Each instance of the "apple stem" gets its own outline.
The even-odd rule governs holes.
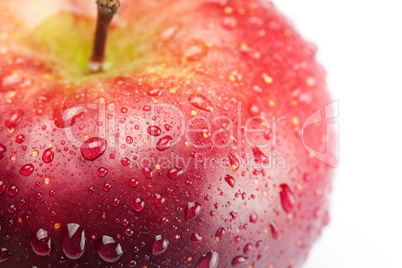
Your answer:
[[[89,62],[88,66],[91,72],[95,73],[103,71],[103,65],[105,57],[105,50],[108,31],[111,22],[114,16],[118,11],[120,4],[119,0],[95,0],[98,7],[98,12],[97,23],[93,48],[92,55]]]

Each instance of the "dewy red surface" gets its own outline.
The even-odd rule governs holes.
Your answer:
[[[0,261],[4,267],[22,267],[50,265],[54,267],[89,266],[161,267],[300,267],[328,219],[328,195],[331,189],[332,168],[317,159],[306,150],[301,137],[302,124],[308,117],[331,101],[325,85],[325,72],[315,59],[315,47],[303,40],[290,23],[267,1],[214,0],[174,1],[139,0],[134,2],[124,1],[110,32],[129,24],[141,42],[147,42],[146,63],[120,73],[75,80],[61,74],[62,64],[45,48],[30,40],[31,29],[15,18],[25,16],[16,9],[1,9],[0,50]],[[321,151],[326,148],[327,134],[325,126],[317,123],[307,129],[303,140],[311,147]],[[85,1],[53,1],[60,9],[80,11],[73,15],[79,22],[83,12],[92,15],[92,6]],[[51,238],[51,253],[44,257],[33,251],[40,246],[39,252],[45,252],[42,245],[48,237],[34,240],[34,250],[30,242],[30,236],[40,228]],[[250,158],[270,158],[265,168],[243,163]],[[276,130],[261,119],[279,119]],[[13,1],[13,5],[22,5],[31,1]]]

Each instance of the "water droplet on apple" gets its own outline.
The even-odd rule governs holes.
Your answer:
[[[217,233],[216,231],[215,237],[219,239],[220,238],[222,238],[225,234],[226,232],[224,228],[223,227],[219,227],[221,228],[218,228]]]
[[[135,199],[131,202],[131,206],[136,212],[140,212],[144,209],[145,205],[145,204],[142,198],[139,197]]]
[[[126,219],[123,219],[122,221],[122,225],[126,227],[128,226],[130,222]]]
[[[174,25],[167,28],[167,29],[162,32],[160,36],[161,36],[162,39],[167,40],[173,37],[177,31],[179,29],[180,25]]]
[[[240,165],[238,160],[235,155],[234,155],[230,153],[228,155],[230,164],[233,171],[239,170],[238,169]]]
[[[120,204],[120,200],[118,198],[114,198],[112,202],[112,204],[115,208],[116,207]]]
[[[34,169],[34,166],[32,164],[29,164],[22,166],[20,170],[20,173],[25,176],[28,176],[33,173]]]
[[[134,140],[131,136],[127,136],[126,138],[126,142],[127,144],[131,144],[135,141]]]
[[[280,196],[282,204],[283,209],[288,213],[291,213],[293,210],[295,206],[295,197],[293,193],[287,184],[281,184],[279,189],[280,192]]]
[[[260,107],[255,104],[251,105],[249,108],[249,112],[251,116],[257,116],[261,114],[261,110]]]
[[[164,90],[160,88],[151,88],[153,89],[149,89],[147,92],[147,95],[152,96],[158,96],[162,94]]]
[[[16,211],[16,207],[12,204],[10,206],[9,204],[8,211],[8,212],[12,214]]]
[[[185,46],[184,51],[184,58],[188,60],[186,61],[198,61],[200,60],[207,55],[208,51],[208,47],[205,44],[205,43],[199,40],[194,40]]]
[[[30,238],[30,242],[33,250],[37,255],[41,256],[45,256],[49,255],[52,249],[52,246],[51,239],[47,231],[43,229],[39,229],[34,232],[33,233]]]
[[[43,194],[41,193],[37,193],[35,196],[37,200],[41,200],[43,198]]]
[[[66,263],[66,260],[64,256],[61,256],[59,259],[59,263],[62,264]]]
[[[0,142],[0,160],[3,159],[7,151],[6,147],[2,144]]]
[[[181,176],[184,172],[182,169],[177,168],[173,168],[169,170],[167,174],[169,178],[173,180],[174,179],[176,179]]]
[[[195,242],[198,242],[202,240],[202,237],[198,234],[197,233],[193,233],[191,236],[191,240]]]
[[[106,150],[107,146],[107,142],[106,140],[101,138],[95,137],[96,138],[91,138],[84,142],[82,146],[81,147],[81,153],[84,158],[90,161],[93,161],[102,156],[103,154]]]
[[[112,187],[111,183],[105,183],[102,187],[102,189],[106,192],[108,192],[111,188]]]
[[[255,160],[259,160],[254,162],[258,163],[261,163],[268,164],[268,158],[266,156],[259,148],[256,147],[252,149],[253,153],[255,157]]]
[[[26,82],[28,86],[29,85],[31,84],[31,81],[25,81],[25,77],[18,73],[13,73],[9,75],[6,74],[2,80],[0,80],[0,92],[5,92],[20,89]],[[2,47],[2,49],[6,49],[4,48]]]
[[[166,199],[161,196],[162,195],[156,194],[155,195],[155,201],[154,199],[155,206],[160,207],[163,205],[166,200]]]
[[[269,141],[270,140],[272,139],[273,134],[271,129],[268,129],[264,131],[263,135],[265,139]]]
[[[111,237],[109,236],[103,235],[101,238],[96,241],[95,246],[97,252],[102,259],[106,262],[112,263],[118,261],[122,255],[123,251],[121,245],[117,242]]]
[[[213,106],[211,102],[204,96],[198,93],[193,93],[195,94],[190,95],[188,100],[190,104],[199,109],[206,111],[211,111],[213,110]]]
[[[152,170],[151,172],[150,168],[146,167],[145,166],[142,170],[143,173],[146,178],[150,180],[152,179]]]
[[[237,25],[237,20],[233,17],[227,17],[222,20],[222,26],[226,29],[230,30],[234,29]]]
[[[275,222],[271,222],[270,224],[270,228],[272,237],[276,240],[279,238],[279,230],[277,224]]]
[[[64,253],[69,259],[75,260],[80,258],[84,253],[86,246],[87,241],[85,235],[84,229],[78,224],[74,223],[70,223],[61,229],[61,246]]]
[[[200,214],[201,210],[201,206],[199,203],[195,202],[189,202],[185,210],[185,219],[188,220],[192,220],[194,219]]]
[[[108,174],[108,170],[105,168],[104,167],[100,167],[99,169],[98,167],[97,174],[99,177],[104,177]]]
[[[233,188],[235,183],[235,179],[231,176],[230,175],[226,175],[225,177],[225,181]]]
[[[121,162],[123,166],[127,166],[130,165],[130,160],[128,158],[125,158],[121,159]]]
[[[164,151],[170,148],[173,140],[174,139],[170,136],[168,135],[160,139],[156,145],[156,149],[160,151]]]
[[[25,140],[25,136],[21,134],[19,135],[17,135],[14,140],[16,143],[20,144],[24,142]]]
[[[249,219],[251,223],[257,223],[258,219],[258,215],[256,213],[252,213],[250,216],[250,219]]]
[[[154,239],[152,247],[152,251],[153,255],[159,255],[165,252],[166,252],[167,249],[169,244],[169,241],[165,239],[162,235],[159,235],[154,238]]]
[[[166,130],[166,131],[170,131],[172,128],[172,126],[168,124],[164,124],[166,125],[164,126]]]
[[[130,178],[128,182],[131,187],[136,187],[140,184],[139,183],[136,179],[132,178],[131,180]]]
[[[311,104],[313,98],[311,94],[312,93],[307,92],[305,93],[300,94],[299,98],[299,102],[302,104],[307,105]]]
[[[129,228],[128,227],[125,231],[125,234],[130,237],[134,234],[134,231]]]
[[[6,190],[6,186],[4,182],[5,181],[0,180],[0,194],[3,194]]]
[[[163,217],[160,222],[160,225],[164,225],[170,221],[165,217]]]
[[[245,254],[247,254],[252,250],[253,246],[251,243],[248,243],[244,248],[244,250],[243,250]]]
[[[88,189],[88,193],[92,194],[92,192],[93,194],[95,190],[93,186],[90,186]]]
[[[51,163],[53,161],[55,153],[54,155],[54,150],[53,148],[49,148],[45,150],[43,154],[42,159],[44,163]]]
[[[0,263],[7,261],[11,256],[10,251],[5,248],[1,248],[0,251]]]
[[[218,268],[219,255],[217,252],[211,251],[201,256],[201,257],[194,268]]]
[[[150,135],[155,136],[160,136],[162,132],[160,128],[161,127],[155,126],[149,126],[147,129],[147,131]]]
[[[237,213],[232,211],[228,214],[233,218],[231,219],[236,219],[237,217]]]
[[[244,55],[250,58],[257,60],[261,58],[261,53],[257,50],[254,49],[250,47],[246,44],[243,43],[240,47],[240,52]],[[249,112],[254,116],[254,115],[258,115],[260,114],[260,110],[257,106],[258,110],[254,110],[258,112],[259,113],[255,113],[252,111]]]
[[[19,188],[17,186],[13,185],[9,187],[8,190],[9,195],[13,197],[17,195],[19,191]]]
[[[311,179],[309,174],[308,173],[304,173],[302,177],[303,179],[303,181],[307,182],[311,181],[309,180]]]
[[[77,119],[85,113],[85,109],[82,107],[77,107],[79,106],[75,107],[74,107],[66,109],[62,108],[63,109],[55,109],[53,112],[54,122],[57,128],[66,128],[70,127],[74,125]]]
[[[298,88],[296,88],[291,94],[292,98],[296,99],[300,104],[308,105],[311,104],[312,100],[312,96],[311,93],[307,92],[303,92],[302,89]]]
[[[5,121],[5,125],[11,130],[14,130],[21,120],[24,114],[25,113],[21,110],[14,110],[16,111],[11,111],[6,117]]]
[[[243,264],[247,262],[248,261],[248,257],[240,256],[236,256],[232,261],[232,265],[235,266]]]

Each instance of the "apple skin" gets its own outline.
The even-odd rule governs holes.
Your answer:
[[[313,113],[331,102],[325,83],[325,72],[315,59],[315,47],[303,40],[290,23],[267,1],[214,0],[182,1],[124,1],[110,33],[128,25],[142,43],[138,45],[137,58],[120,70],[118,64],[128,62],[124,57],[111,60],[111,70],[103,75],[78,75],[67,71],[74,67],[74,59],[70,62],[45,45],[43,40],[33,37],[43,21],[52,14],[73,12],[73,23],[94,22],[93,18],[83,17],[93,15],[92,5],[82,1],[55,1],[46,9],[46,1],[36,0],[0,4],[3,17],[0,21],[0,170],[0,247],[9,250],[10,258],[2,263],[2,267],[52,266],[59,267],[156,267],[301,267],[311,247],[328,221],[328,196],[331,190],[332,167],[312,156],[303,145],[301,134],[302,123]],[[67,225],[77,223],[85,233],[86,240],[83,255],[76,259],[63,253]],[[333,150],[335,145],[326,143],[327,132],[324,124],[314,124],[305,130],[304,139],[312,148]],[[46,230],[51,240],[51,253],[43,257],[33,251],[30,239],[39,228]],[[263,169],[238,163],[250,156],[258,157],[274,154],[286,164]],[[257,117],[250,126],[245,123],[253,116],[283,118],[270,136],[266,130],[246,135],[250,128],[264,128]],[[98,244],[104,236],[115,241],[109,248]],[[152,161],[148,171],[141,165],[143,158]],[[56,46],[70,49],[69,44],[55,39]],[[42,11],[38,20],[28,6]],[[207,121],[212,127],[206,132],[188,130],[208,128]],[[210,159],[222,160],[224,165],[214,165]],[[115,256],[118,243],[123,255]],[[222,116],[230,119],[233,125],[227,125]],[[177,163],[165,159],[184,161]]]

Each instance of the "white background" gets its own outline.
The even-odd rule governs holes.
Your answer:
[[[318,58],[328,71],[328,84],[334,98],[339,100],[340,114],[339,120],[340,136],[340,164],[336,171],[332,200],[331,223],[314,247],[304,268],[381,268],[402,267],[402,130],[402,1],[398,0],[375,1],[371,0],[273,0],[277,7],[292,20],[304,38],[318,45],[319,49]]]

